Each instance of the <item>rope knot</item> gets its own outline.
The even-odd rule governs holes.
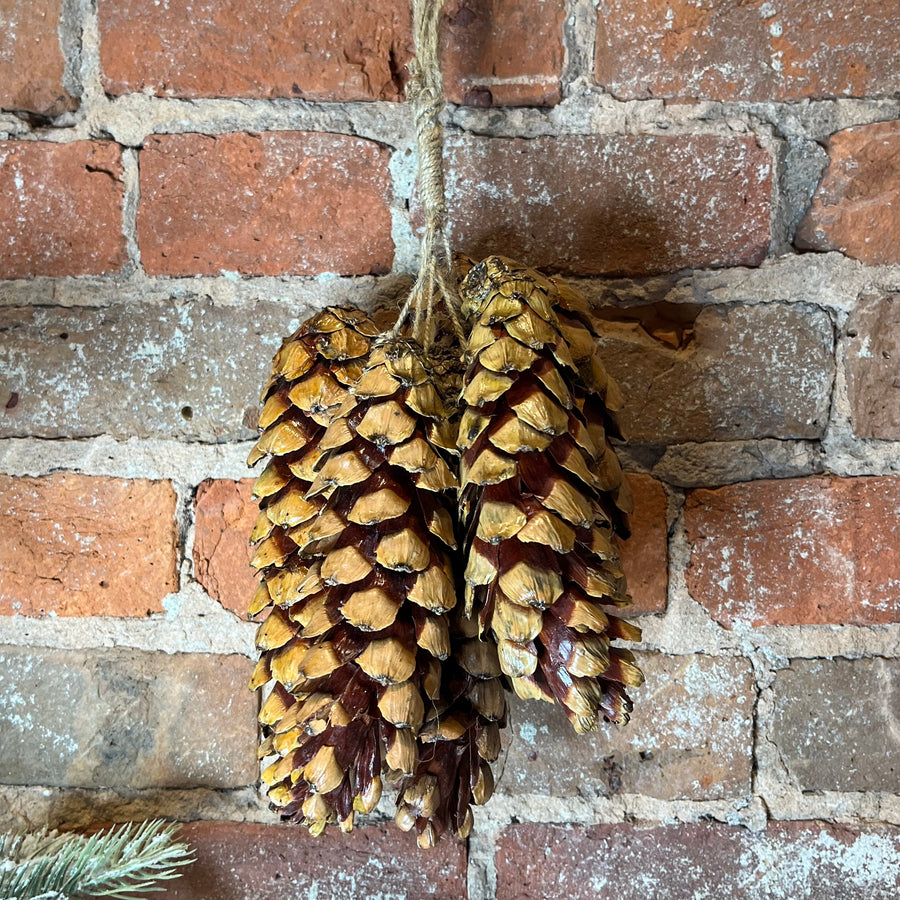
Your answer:
[[[425,221],[425,226],[420,249],[420,268],[415,282],[391,334],[398,336],[411,309],[414,313],[413,336],[420,343],[427,354],[434,340],[435,325],[434,314],[435,304],[442,301],[457,337],[463,342],[464,336],[458,313],[460,303],[452,271],[452,259],[446,227],[446,204],[443,168],[443,129],[439,118],[445,105],[439,59],[439,25],[442,0],[413,0],[413,9],[416,55],[409,63],[410,78],[405,92],[414,114],[418,163],[417,176],[417,190]]]

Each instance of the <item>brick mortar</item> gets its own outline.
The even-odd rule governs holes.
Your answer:
[[[209,597],[200,585],[191,581],[179,590],[164,597],[162,603],[165,613],[138,618],[90,617],[28,617],[17,615],[0,617],[0,645],[70,650],[109,649],[120,647],[172,654],[186,653],[237,654],[254,661],[257,656],[253,638],[258,625],[243,621]],[[248,681],[252,667],[248,665]]]
[[[589,85],[592,76],[596,33],[596,7],[593,0],[565,0],[565,16],[563,24],[563,36],[564,58],[562,77],[562,95],[566,97],[581,90],[585,85]]]
[[[164,817],[186,822],[204,818],[241,822],[272,823],[272,815],[260,801],[255,789],[250,787],[233,790],[195,789],[172,789],[121,791],[110,789],[66,789],[42,786],[13,787],[0,785],[0,827],[7,821],[27,822],[36,827],[43,823],[77,828],[95,826],[98,820],[125,821]]]
[[[467,900],[490,900],[496,895],[497,879],[496,862],[495,858],[497,838],[500,828],[482,821],[480,814],[481,810],[475,810],[475,826],[467,842],[468,857],[467,862]]]
[[[99,60],[89,38],[96,32],[96,23],[87,22],[81,72],[85,84],[80,110],[57,117],[51,126],[32,127],[27,121],[5,112],[0,119],[0,137],[61,143],[107,137],[137,149],[148,135],[164,133],[218,134],[251,131],[318,131],[352,135],[373,140],[399,150],[414,147],[413,123],[407,105],[392,101],[317,102],[289,99],[167,98],[135,93],[109,99],[99,81]],[[791,136],[820,142],[846,128],[893,120],[900,116],[900,102],[892,99],[845,99],[763,103],[708,101],[681,103],[655,99],[622,101],[576,79],[564,101],[551,108],[518,107],[480,108],[448,103],[445,118],[449,132],[512,138],[573,135],[702,134],[733,136],[770,128],[777,137]]]
[[[783,801],[779,796],[750,796],[727,801],[666,801],[635,794],[621,794],[600,800],[523,795],[494,797],[487,807],[475,809],[475,827],[470,842],[470,900],[489,900],[496,875],[492,859],[496,837],[505,827],[516,822],[584,826],[630,823],[642,825],[691,824],[714,821],[760,833],[769,821],[797,821],[820,820],[859,825],[900,825],[900,795],[881,793],[827,792],[815,795],[803,795]],[[96,822],[98,810],[118,819],[164,816],[182,821],[211,820],[276,824],[263,799],[250,787],[233,790],[173,789],[120,792],[110,789],[65,789],[31,785],[24,787],[0,786],[0,801],[4,806],[4,817],[22,816],[27,811],[30,821],[58,823],[63,809],[67,826],[87,826]],[[359,825],[390,823],[391,817],[385,801],[374,815],[359,818]]]
[[[62,0],[60,20],[57,29],[64,60],[63,86],[71,96],[78,97],[83,93],[82,72],[83,21],[90,0]]]
[[[71,63],[78,65],[82,92],[79,110],[68,115],[72,117],[72,124],[86,118],[92,108],[104,104],[107,99],[102,86],[100,52],[99,19],[96,0],[74,0],[80,13],[81,41],[78,55]],[[64,124],[70,124],[70,120],[66,119]]]
[[[419,238],[414,232],[411,220],[410,211],[418,165],[416,154],[410,149],[397,149],[391,156],[389,167],[393,188],[393,194],[390,207],[394,248],[393,272],[414,273],[418,271],[419,249]],[[396,300],[401,303],[406,295],[406,291],[401,289],[397,294]]]
[[[179,582],[179,589],[183,590],[195,582],[193,560],[193,548],[195,532],[194,506],[196,495],[196,488],[183,482],[173,481],[176,493],[176,513],[177,537],[176,560]]]
[[[900,471],[900,442],[874,439],[860,439],[848,434],[829,433],[824,441],[767,439],[667,445],[666,452],[675,454],[687,447],[707,450],[711,474],[698,476],[691,466],[681,478],[677,460],[663,469],[651,461],[661,452],[655,445],[630,444],[622,448],[624,467],[630,472],[649,474],[671,488],[715,487],[752,480],[825,474],[841,477],[856,477],[862,475],[892,475]],[[213,443],[158,439],[139,439],[117,440],[107,435],[73,440],[20,437],[0,438],[0,474],[37,477],[61,470],[101,476],[174,480],[195,487],[208,478],[237,480],[255,476],[245,462],[253,441]],[[792,448],[809,458],[807,462],[785,473],[773,468],[766,455],[773,446]],[[728,477],[727,464],[741,450],[758,455],[758,467],[747,476],[742,472]],[[827,445],[827,453],[818,455],[823,443]]]
[[[123,219],[122,226],[128,258],[123,270],[122,277],[134,276],[138,281],[144,277],[137,232],[137,215],[140,199],[139,164],[138,152],[131,148],[123,148],[122,156],[124,192],[122,210]]]
[[[218,306],[229,307],[262,300],[298,305],[298,313],[308,312],[333,303],[351,303],[370,309],[379,304],[396,303],[407,291],[413,279],[406,272],[382,276],[340,276],[327,273],[314,276],[263,276],[243,277],[230,275],[183,277],[149,276],[137,269],[129,277],[72,277],[56,278],[41,276],[30,279],[0,280],[0,306],[48,306],[101,308],[140,303],[148,307],[169,305],[174,300],[208,299]],[[409,272],[414,270],[413,262],[408,262]]]
[[[392,203],[393,235],[399,242],[394,273],[383,276],[339,276],[335,275],[234,277],[229,275],[184,277],[146,276],[138,266],[129,275],[116,277],[74,276],[0,280],[0,306],[24,306],[103,307],[140,302],[147,305],[171,303],[172,299],[209,299],[216,305],[235,306],[260,300],[302,304],[309,310],[340,301],[362,304],[366,308],[403,299],[410,284],[410,275],[417,267],[417,252],[409,249],[414,237],[405,215],[404,200]],[[868,266],[835,252],[823,253],[792,253],[769,259],[757,268],[696,269],[639,279],[567,276],[567,280],[598,306],[613,302],[622,309],[660,301],[701,305],[786,303],[811,305],[826,311],[850,312],[862,292],[900,290],[900,266]],[[126,151],[126,207],[136,207],[138,187],[131,159]],[[414,162],[392,162],[392,173],[405,180],[411,178]],[[127,240],[134,241],[133,224],[126,225]]]
[[[207,478],[238,480],[253,476],[254,472],[246,466],[246,458],[254,442],[210,443],[133,439],[119,441],[107,436],[77,440],[64,440],[29,438],[0,438],[0,473],[18,476],[42,476],[61,469],[97,476],[172,480],[182,488],[194,489]]]

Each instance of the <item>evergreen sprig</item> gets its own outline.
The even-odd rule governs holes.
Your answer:
[[[0,897],[4,900],[84,900],[104,897],[126,899],[139,894],[162,890],[155,882],[180,877],[179,867],[194,861],[188,845],[174,840],[179,826],[154,819],[141,824],[131,823],[89,836],[48,832],[28,833],[16,832],[0,836]]]

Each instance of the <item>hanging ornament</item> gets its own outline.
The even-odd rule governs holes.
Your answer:
[[[601,719],[624,724],[632,707],[625,688],[642,683],[631,652],[613,642],[638,640],[641,632],[612,613],[630,602],[613,538],[627,535],[631,496],[609,439],[620,435],[616,415],[622,400],[597,355],[596,331],[586,301],[561,281],[499,257],[466,264],[460,291],[451,268],[442,167],[442,89],[438,53],[439,0],[413,0],[416,49],[407,94],[415,116],[418,162],[417,190],[424,217],[419,273],[392,329],[384,334],[359,310],[331,306],[309,319],[279,349],[263,397],[260,438],[247,462],[271,458],[254,486],[261,512],[251,535],[260,582],[249,614],[264,617],[256,635],[260,656],[251,687],[272,686],[260,711],[262,779],[273,808],[319,835],[331,822],[351,831],[355,812],[372,812],[387,781],[396,791],[396,823],[428,848],[447,832],[466,838],[473,826],[472,806],[489,800],[507,712],[505,691],[561,703],[577,731],[593,730]]]
[[[393,330],[382,336],[360,312],[332,307],[309,320],[279,351],[263,398],[262,435],[248,462],[274,455],[254,489],[262,509],[250,540],[259,543],[252,563],[263,575],[250,614],[270,610],[256,637],[261,654],[253,685],[275,684],[261,709],[263,780],[274,808],[319,835],[331,821],[350,831],[356,811],[371,812],[381,795],[383,774],[398,784],[398,824],[418,831],[419,844],[429,846],[448,829],[465,835],[472,825],[471,803],[487,800],[493,783],[488,763],[497,757],[505,706],[495,645],[478,640],[470,622],[448,616],[457,604],[457,415],[446,391],[458,393],[460,348],[437,348],[439,321],[446,320],[459,343],[463,336],[445,231],[439,114],[442,103],[439,78],[435,87],[438,5],[416,4],[416,33],[432,63],[413,66],[409,95],[417,116],[420,155],[419,190],[426,219],[420,272]]]

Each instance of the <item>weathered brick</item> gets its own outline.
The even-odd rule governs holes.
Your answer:
[[[869,625],[900,621],[900,477],[852,478],[814,477],[773,481],[765,480],[688,493],[685,506],[685,518],[692,556],[686,575],[689,592],[726,628],[768,625],[843,624]]]
[[[447,96],[452,102],[478,106],[552,106],[561,99],[561,79],[564,60],[562,30],[566,5],[560,0],[449,0],[444,6],[441,55]]]
[[[824,469],[821,446],[816,441],[784,441],[763,438],[759,440],[704,443],[685,443],[668,446],[652,467],[653,475],[670,484],[682,487],[711,487],[763,478],[789,478],[821,473]]]
[[[295,826],[264,825],[215,822],[202,822],[185,825],[181,833],[195,851],[198,861],[183,871],[185,876],[169,885],[165,898],[171,900],[280,900],[286,897],[314,897],[318,900],[345,900],[349,898],[390,898],[394,900],[452,900],[466,896],[466,845],[453,839],[445,839],[427,854],[417,849],[414,835],[401,833],[395,826],[358,827],[347,836],[329,831],[319,838],[312,838],[306,831]]]
[[[635,497],[635,510],[631,518],[632,536],[621,545],[622,565],[628,580],[629,591],[634,599],[634,606],[628,610],[628,615],[664,612],[667,604],[668,570],[668,560],[667,497],[661,483],[646,475],[632,473],[627,476]]]
[[[191,4],[178,0],[160,6],[133,0],[100,0],[101,67],[105,90],[114,95],[148,90],[159,96],[186,97],[300,98],[315,101],[400,100],[413,45],[409,5],[386,0],[366,0],[354,4],[341,0],[327,6],[297,5],[286,0],[259,0],[251,5],[239,0],[202,0]],[[563,0],[466,0],[454,0],[444,9],[441,54],[448,99],[478,105],[551,105],[559,101],[563,60],[562,27],[565,11]],[[522,47],[537,47],[537,51],[522,53]]]
[[[345,275],[388,272],[394,256],[391,236],[389,150],[371,141],[345,135],[296,132],[211,135],[192,134],[166,135],[147,138],[140,156],[141,197],[137,226],[142,263],[148,273],[166,275],[217,274],[223,270],[257,275],[337,273]]]
[[[118,437],[173,437],[212,441],[256,437],[257,431],[244,423],[257,421],[259,392],[269,373],[271,360],[283,336],[293,332],[308,312],[284,303],[261,302],[239,307],[219,307],[208,301],[192,297],[157,305],[115,304],[105,309],[38,307],[0,309],[0,400],[16,393],[16,405],[0,410],[0,436],[78,437],[105,433]]]
[[[114,95],[147,90],[161,96],[188,97],[284,97],[337,101],[397,99],[401,86],[401,70],[412,54],[409,6],[385,0],[298,5],[290,0],[193,0],[172,0],[164,4],[147,3],[142,0],[101,0],[98,10],[101,40],[101,64],[105,90]]]
[[[81,141],[64,144],[34,141],[0,141],[0,196],[5,197],[0,209],[0,246],[5,247],[0,259],[0,278],[21,278],[34,276],[98,275],[117,272],[126,260],[125,241],[122,228],[123,185],[119,146],[111,142]]]
[[[730,897],[739,900],[829,900],[864,897],[868,900],[894,900],[900,887],[900,828],[879,826],[857,828],[826,823],[802,822],[770,823],[764,832],[754,834],[742,828],[710,823],[639,828],[631,825],[569,826],[514,824],[501,831],[497,846],[498,900],[545,900],[552,897],[573,900],[680,900],[687,898]]]
[[[767,304],[761,305],[704,307],[696,317],[690,338],[680,349],[653,338],[642,328],[631,322],[601,322],[603,362],[622,388],[626,400],[622,423],[631,442],[671,443],[752,439],[764,437],[795,438],[821,438],[827,423],[834,372],[832,323],[823,311],[797,305]]]
[[[478,258],[497,252],[536,266],[587,274],[643,274],[695,267],[760,264],[768,249],[772,163],[768,153],[751,139],[708,136],[657,136],[635,135],[542,137],[529,140],[484,138],[467,135],[448,140],[447,187],[454,239],[460,249]]]
[[[807,98],[889,96],[900,88],[896,59],[900,53],[900,12],[894,0],[848,0],[838,6],[801,0],[740,3],[702,3],[697,0],[620,0],[600,3],[596,45],[596,77],[599,83],[620,99],[708,99],[730,101],[789,101]]]
[[[254,552],[249,543],[249,535],[258,514],[258,506],[251,496],[254,479],[247,479],[239,482],[223,480],[205,482],[198,487],[195,507],[196,521],[193,555],[196,579],[210,595],[225,607],[243,616],[258,581],[248,563]]]
[[[802,791],[884,791],[896,793],[900,782],[900,732],[897,725],[900,705],[900,659],[821,660],[794,659],[788,668],[777,672],[772,688],[774,695],[774,715],[769,740],[773,741],[793,783]]]
[[[900,440],[900,344],[900,292],[864,295],[858,299],[856,308],[848,320],[845,331],[846,363],[846,376],[854,432],[861,437]]]
[[[44,0],[40,4],[29,0],[5,0],[0,7],[0,108],[31,112],[45,116],[54,116],[77,107],[77,101],[69,95],[63,84],[65,63],[59,37],[58,29],[62,0]]]
[[[22,647],[4,647],[0,649],[0,781],[7,784],[100,788],[228,788],[255,783],[258,772],[255,749],[256,698],[246,689],[252,663],[240,656],[150,653],[128,649],[75,651]]]
[[[870,265],[900,263],[900,191],[897,186],[900,167],[900,122],[894,121],[846,129],[832,136],[827,143],[829,162],[806,216],[798,227],[795,242],[799,248],[823,251],[837,250]]]
[[[751,669],[747,661],[726,657],[686,656],[675,657],[642,653],[638,661],[646,676],[645,686],[629,692],[636,703],[632,719],[625,728],[604,727],[595,735],[576,735],[558,705],[512,700],[511,741],[499,790],[513,796],[523,793],[561,796],[608,795],[619,793],[636,793],[663,799],[709,800],[747,796],[750,791],[754,689]]]
[[[162,599],[177,588],[175,494],[169,482],[100,478],[68,473],[36,478],[0,476],[0,614],[83,616],[139,616],[162,610]]]
[[[223,307],[192,297],[139,309],[125,303],[102,309],[37,307],[0,309],[4,340],[0,345],[0,399],[16,394],[16,405],[0,410],[0,436],[72,437],[107,433],[120,437],[181,437],[209,441],[255,437],[256,431],[243,423],[256,419],[260,389],[281,338],[300,325],[294,309],[285,304],[261,301],[244,307]],[[703,308],[694,325],[693,343],[677,351],[622,323],[603,323],[603,351],[606,364],[625,392],[624,426],[631,442],[665,442],[821,437],[827,418],[834,364],[832,325],[824,312],[794,305],[767,305]]]

